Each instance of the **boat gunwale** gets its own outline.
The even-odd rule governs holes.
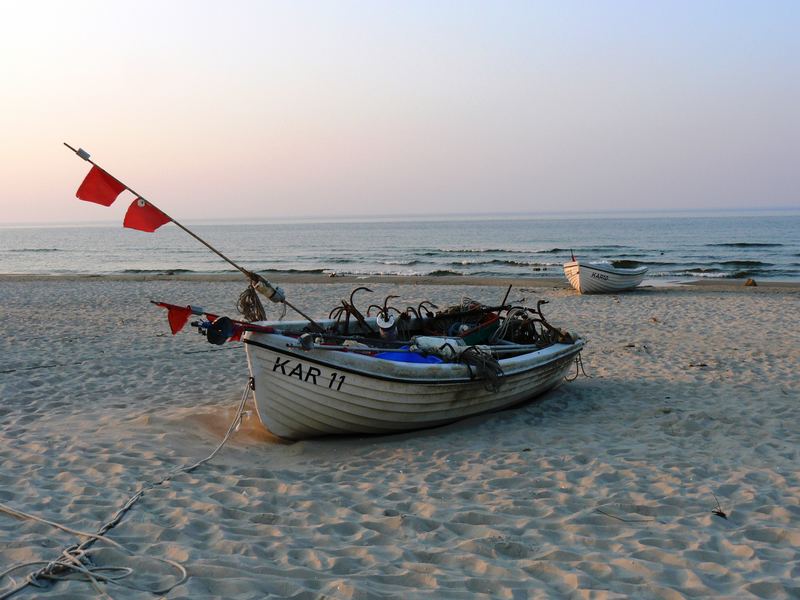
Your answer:
[[[398,383],[429,385],[446,385],[474,383],[481,379],[473,377],[423,378],[410,376],[391,376],[358,369],[352,366],[323,360],[306,354],[284,349],[251,339],[249,334],[241,340],[246,344],[266,349],[283,355],[317,364],[340,371],[369,378]],[[550,352],[551,356],[547,356],[528,367],[509,373],[508,376],[524,375],[568,356],[576,354],[582,350],[586,341],[580,338],[571,344],[555,344],[539,350],[508,358],[499,361],[502,368],[504,362],[507,367],[510,361],[519,362],[523,358],[544,350],[552,349],[555,345],[564,346],[563,350]],[[462,367],[467,369],[466,365],[455,363],[430,364],[398,363],[405,367],[420,367],[429,370],[436,367]],[[355,353],[348,352],[352,356],[359,356]],[[383,360],[373,357],[368,357],[377,360]],[[261,334],[265,335],[277,335],[275,334]]]

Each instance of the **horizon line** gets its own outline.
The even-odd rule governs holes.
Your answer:
[[[759,213],[783,213],[800,212],[800,205],[794,206],[761,207],[753,208],[721,208],[627,209],[568,210],[558,211],[491,211],[440,213],[383,213],[368,215],[349,214],[340,216],[329,215],[251,217],[234,217],[218,218],[212,217],[182,218],[180,222],[199,224],[296,223],[359,222],[400,221],[443,220],[472,220],[486,218],[493,220],[523,217],[533,220],[537,218],[559,218],[572,219],[584,217],[613,217],[634,218],[677,215],[734,216],[738,214],[753,215]],[[103,220],[77,221],[64,220],[0,222],[0,228],[33,227],[103,226],[114,226],[119,224],[116,219],[101,219]]]

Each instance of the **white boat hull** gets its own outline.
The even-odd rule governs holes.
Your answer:
[[[296,339],[285,335],[249,332],[244,337],[250,371],[254,379],[257,412],[262,423],[275,435],[290,439],[301,439],[338,434],[384,434],[431,427],[448,423],[474,415],[506,408],[537,396],[559,384],[583,346],[583,340],[570,344],[556,344],[541,350],[499,361],[504,373],[497,391],[490,391],[484,379],[471,379],[468,367],[458,363],[420,364],[384,360],[359,353],[313,349],[308,351],[286,347],[296,345]],[[271,323],[277,327],[285,327],[287,323]]]
[[[605,293],[615,293],[634,288],[642,282],[648,270],[646,266],[632,269],[616,268],[604,263],[581,263],[577,261],[572,261],[564,264],[564,273],[572,287],[582,294]]]

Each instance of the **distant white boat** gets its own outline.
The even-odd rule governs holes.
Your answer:
[[[647,271],[648,267],[626,268],[617,268],[607,263],[587,262],[582,262],[574,260],[564,264],[564,272],[571,286],[582,294],[605,293],[614,293],[634,288],[642,282]]]

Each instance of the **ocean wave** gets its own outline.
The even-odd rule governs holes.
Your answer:
[[[751,278],[759,276],[766,277],[766,276],[773,277],[776,275],[767,271],[754,270],[750,269],[743,269],[731,271],[726,271],[712,268],[708,269],[702,268],[693,268],[685,270],[667,273],[668,276],[686,276],[702,278],[737,279],[742,279]]]
[[[497,248],[468,248],[454,249],[438,249],[435,251],[427,251],[421,254],[427,256],[435,256],[440,253],[447,254],[453,253],[464,254],[500,253],[511,254],[529,254],[532,253],[524,250],[517,250]]]
[[[522,261],[518,261],[506,259],[492,259],[490,260],[471,260],[453,261],[449,263],[452,266],[475,266],[496,265],[518,267],[545,267],[560,266],[560,263],[549,263]]]
[[[741,242],[735,242],[731,243],[723,243],[705,244],[705,246],[710,247],[720,247],[743,248],[758,248],[777,247],[781,247],[785,244],[777,243],[763,243]]]
[[[265,271],[276,274],[328,274],[334,271],[333,270],[325,268],[297,269],[299,268],[277,269],[262,269]]]
[[[549,249],[535,251],[536,254],[562,254],[573,253],[584,254],[596,252],[602,252],[612,250],[623,250],[631,248],[630,246],[622,245],[603,245],[582,247],[578,246],[567,248],[556,247]]]
[[[725,272],[717,268],[697,267],[686,269],[683,271],[690,274],[711,273],[719,273],[724,274]]]
[[[395,260],[397,261],[390,260],[386,260],[381,262],[381,264],[395,266],[412,266],[420,264],[420,261],[412,259],[413,260]]]
[[[428,275],[429,274],[413,270],[408,270],[404,271],[398,270],[338,270],[326,269],[323,273],[331,276],[344,277],[367,277],[374,276],[379,277],[390,276],[415,277]]]
[[[676,277],[689,277],[712,278],[727,278],[731,276],[727,273],[716,270],[690,269],[687,270],[667,273],[666,276]]]
[[[347,258],[335,257],[331,257],[333,258],[329,258],[325,259],[325,262],[335,264],[347,264],[355,262],[353,259]]]
[[[760,267],[765,267],[774,266],[774,264],[755,260],[732,260],[728,261],[721,261],[717,263],[726,267],[735,268]]]
[[[679,276],[679,273],[667,271],[649,271],[647,274],[647,279],[659,278],[664,277],[674,277]]]
[[[162,269],[125,269],[120,272],[126,274],[165,274],[170,275],[180,273],[194,273],[199,272],[191,269],[190,269],[170,269],[166,268]]]
[[[8,252],[13,253],[41,253],[58,252],[63,250],[57,248],[23,248],[19,249],[9,249]]]

